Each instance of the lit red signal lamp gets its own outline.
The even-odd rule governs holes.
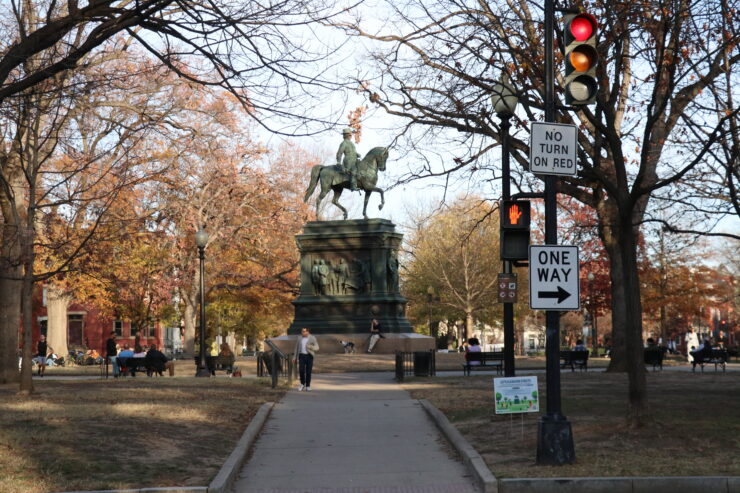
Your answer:
[[[531,201],[513,200],[506,200],[502,202],[501,219],[501,229],[529,229],[531,220]]]
[[[573,39],[580,42],[588,40],[596,31],[597,27],[597,23],[595,17],[590,14],[582,13],[575,16],[569,24],[568,28]]]

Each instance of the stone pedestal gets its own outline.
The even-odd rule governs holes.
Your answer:
[[[293,301],[295,308],[295,318],[288,330],[289,335],[299,334],[302,327],[308,327],[314,335],[329,334],[338,336],[354,334],[361,337],[369,332],[371,319],[377,319],[386,335],[394,333],[412,333],[412,328],[405,315],[406,299],[400,296],[398,252],[403,235],[396,232],[393,223],[384,219],[369,220],[313,221],[306,224],[303,232],[295,237],[301,254],[300,273],[301,286],[298,298]]]

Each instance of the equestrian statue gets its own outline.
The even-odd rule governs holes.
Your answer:
[[[310,182],[303,201],[307,203],[319,183],[321,191],[316,200],[317,220],[320,203],[331,190],[333,194],[332,203],[343,212],[343,219],[347,219],[348,214],[346,209],[338,202],[343,190],[347,189],[352,191],[361,190],[365,191],[363,211],[363,218],[368,219],[366,211],[371,192],[379,192],[381,199],[379,210],[384,207],[384,194],[382,189],[375,186],[378,178],[378,171],[385,171],[388,150],[384,147],[376,147],[370,150],[364,158],[360,159],[351,140],[352,129],[346,129],[342,131],[344,141],[340,144],[337,154],[337,164],[328,166],[322,165],[317,165],[312,168]]]

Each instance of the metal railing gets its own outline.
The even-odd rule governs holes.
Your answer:
[[[398,382],[402,382],[406,376],[418,376],[429,377],[436,376],[436,350],[425,351],[407,352],[397,351],[395,354],[395,378]]]
[[[292,385],[295,375],[295,367],[292,353],[287,355],[284,353],[268,339],[264,342],[271,350],[257,353],[257,377],[271,377],[272,383],[272,388],[276,388],[280,377],[288,379],[289,385]]]

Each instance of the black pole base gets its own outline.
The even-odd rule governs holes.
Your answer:
[[[199,368],[196,373],[195,376],[198,377],[209,377],[211,376],[211,372],[206,368]]]
[[[575,453],[571,425],[569,421],[562,415],[543,415],[538,424],[537,465],[560,465],[575,463]]]

